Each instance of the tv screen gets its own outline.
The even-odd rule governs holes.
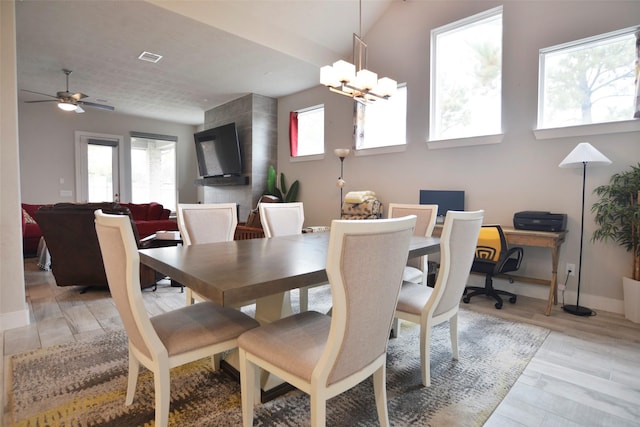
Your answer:
[[[238,175],[242,174],[242,165],[239,142],[235,122],[224,125],[196,133],[194,135],[199,174],[203,177],[214,177]]]
[[[438,204],[438,217],[444,217],[449,210],[460,211],[464,211],[464,191],[429,190],[420,190],[420,204]]]

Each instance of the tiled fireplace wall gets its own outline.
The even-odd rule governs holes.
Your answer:
[[[277,100],[257,94],[250,94],[205,112],[205,120],[204,129],[209,129],[232,122],[236,123],[240,143],[243,166],[243,173],[249,177],[249,183],[245,185],[203,185],[203,203],[219,203],[234,202],[239,205],[239,214],[238,221],[242,222],[246,220],[251,209],[255,207],[260,197],[266,188],[267,169],[270,164],[277,168]]]

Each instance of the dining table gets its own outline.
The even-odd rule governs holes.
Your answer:
[[[145,265],[192,289],[196,293],[220,305],[236,307],[255,301],[255,317],[262,325],[293,314],[288,291],[298,288],[327,282],[326,263],[330,232],[319,232],[292,235],[183,246],[165,247],[139,250],[141,264]],[[421,237],[415,236],[411,239],[408,258],[438,253],[440,249],[440,239],[436,237]],[[271,385],[268,378],[262,382],[263,393],[278,387],[283,382],[274,377]],[[229,363],[236,365],[232,357]]]

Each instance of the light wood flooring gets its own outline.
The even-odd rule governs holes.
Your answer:
[[[550,316],[544,316],[545,301],[523,297],[514,305],[506,303],[502,310],[496,310],[490,300],[476,296],[466,308],[512,320],[536,324],[552,331],[524,372],[485,425],[490,427],[501,426],[640,426],[640,325],[627,321],[620,315],[602,312],[593,317],[583,318],[564,313],[559,306],[554,306]],[[60,344],[123,327],[108,292],[91,290],[81,295],[78,287],[57,287],[51,273],[39,270],[34,259],[26,259],[25,264],[26,292],[32,318],[29,326],[2,332],[3,354],[3,366],[0,381],[3,385],[2,401],[4,426],[11,426],[6,397],[9,387],[8,364],[10,355],[34,349]],[[183,306],[185,295],[178,289],[160,285],[155,293],[145,289],[143,294],[147,308],[152,315]]]

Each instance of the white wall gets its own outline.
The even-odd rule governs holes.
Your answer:
[[[193,134],[196,130],[196,126],[172,123],[126,115],[97,109],[85,108],[85,113],[80,114],[65,112],[57,108],[55,103],[37,103],[33,104],[21,103],[19,107],[19,123],[22,202],[35,204],[76,201],[75,188],[75,131],[81,131],[124,136],[125,152],[129,150],[130,135],[131,131],[178,136],[177,149],[179,202],[188,203],[195,203],[197,199],[197,189],[193,182],[197,177],[197,166],[193,138]],[[60,197],[60,190],[71,190],[73,195],[69,197]],[[130,169],[128,162],[124,167]],[[65,183],[60,184],[61,178]]]
[[[0,56],[2,60],[0,64],[0,159],[0,204],[0,330],[9,329],[26,325],[29,321],[29,315],[25,300],[24,277],[22,258],[22,239],[18,155],[18,120],[16,112],[17,97],[16,88],[17,83],[14,6],[14,1],[1,1],[0,6]]]
[[[639,24],[640,1],[504,1],[503,104],[504,140],[502,144],[443,149],[428,149],[426,143],[429,121],[429,39],[431,29],[502,4],[498,2],[466,1],[447,2],[405,1],[395,3],[365,38],[369,47],[369,69],[408,83],[407,147],[405,152],[370,156],[351,156],[344,161],[346,190],[374,190],[385,205],[391,202],[418,203],[419,189],[460,189],[466,191],[466,209],[485,209],[485,223],[512,224],[513,213],[523,210],[540,210],[567,213],[569,217],[569,233],[560,255],[559,281],[564,281],[565,263],[578,264],[581,193],[581,169],[558,169],[559,162],[581,141],[589,141],[614,162],[610,166],[589,168],[587,176],[587,212],[595,200],[591,192],[594,187],[606,183],[610,175],[640,161],[640,136],[638,132],[536,141],[532,131],[536,122],[537,104],[538,50],[542,48]],[[348,98],[333,94],[322,86],[279,99],[278,124],[278,168],[289,180],[300,179],[300,198],[305,204],[305,225],[328,225],[339,213],[339,191],[335,185],[341,163],[333,154],[333,149],[352,146],[353,104]],[[612,244],[590,243],[590,237],[595,227],[592,216],[588,213],[585,219],[585,242],[580,303],[591,308],[618,312],[622,310],[622,289],[620,276],[631,274],[631,255]],[[325,104],[325,160],[306,162],[290,162],[288,154],[288,112],[320,103]],[[550,254],[547,249],[525,248],[524,275],[549,278]],[[547,299],[548,287],[518,283],[514,292]],[[576,276],[568,280],[567,303],[575,303]],[[506,283],[498,280],[497,287],[504,287]]]

